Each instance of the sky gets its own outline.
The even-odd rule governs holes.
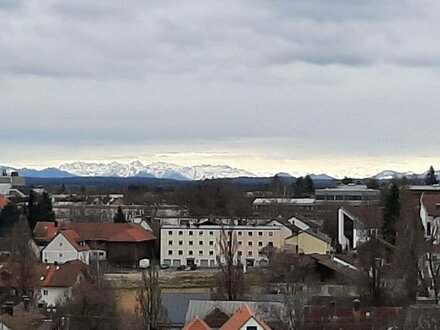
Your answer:
[[[183,165],[210,164],[226,164],[258,173],[288,172],[292,174],[325,173],[340,177],[370,175],[384,169],[425,171],[431,164],[440,168],[440,154],[437,150],[440,116],[440,2],[435,0],[408,1],[298,0],[224,0],[220,1],[142,0],[0,0],[0,165],[41,168],[74,161],[164,161]]]

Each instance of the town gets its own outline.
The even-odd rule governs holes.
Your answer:
[[[203,180],[159,187],[138,185],[102,186],[82,186],[57,183],[34,185],[16,172],[4,170],[0,180],[0,329],[247,329],[434,329],[440,325],[440,186],[432,166],[423,178],[350,179],[320,181],[309,176],[294,178],[277,175],[257,183],[216,180]]]

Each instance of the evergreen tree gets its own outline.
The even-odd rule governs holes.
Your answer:
[[[294,186],[294,193],[295,197],[302,197],[302,196],[305,191],[305,181],[303,177],[301,176],[297,178],[295,183]]]
[[[52,201],[48,193],[44,191],[37,205],[38,213],[37,221],[55,221],[55,216],[52,207]]]
[[[19,211],[14,203],[10,202],[0,211],[0,234],[4,235],[6,233],[10,231],[13,226],[17,223],[20,215],[20,211]]]
[[[347,185],[353,183],[353,179],[346,176],[341,180],[341,182],[342,184]]]
[[[38,220],[38,213],[37,198],[35,192],[31,189],[29,194],[27,208],[27,217],[30,229],[33,230]]]
[[[124,214],[121,207],[119,206],[117,210],[117,212],[114,217],[114,222],[117,223],[125,223],[127,222]]]
[[[426,185],[431,185],[438,184],[438,182],[436,174],[434,169],[431,165],[426,175],[425,180],[424,180]]]
[[[382,235],[385,240],[392,244],[395,244],[396,236],[396,225],[400,217],[400,208],[399,193],[399,189],[397,185],[393,183],[390,188],[385,198],[385,203],[383,211]]]
[[[304,179],[304,191],[310,194],[314,194],[315,189],[313,180],[312,179],[310,176],[311,175],[306,175]]]

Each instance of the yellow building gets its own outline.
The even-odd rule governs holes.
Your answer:
[[[298,253],[310,254],[314,253],[321,254],[326,254],[330,252],[330,238],[326,235],[322,233],[306,230],[304,231],[300,231],[290,236],[285,239],[285,245],[288,247],[292,247],[295,252]]]

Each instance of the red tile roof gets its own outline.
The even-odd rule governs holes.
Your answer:
[[[349,213],[356,218],[362,223],[364,224],[366,228],[382,228],[382,214],[383,208],[379,206],[355,206],[349,207],[345,206],[344,209]]]
[[[90,250],[89,246],[87,244],[83,243],[81,245],[80,241],[82,241],[81,238],[76,231],[72,229],[67,229],[69,230],[63,230],[60,232],[69,242],[77,251],[85,251]]]
[[[37,273],[40,286],[49,287],[71,287],[75,285],[78,281],[80,274],[86,274],[87,270],[87,265],[82,262],[78,260],[73,260],[60,265],[38,264],[37,269]]]
[[[237,310],[237,311],[219,330],[238,330],[242,328],[251,318],[255,319],[261,327],[265,330],[272,330],[253,310],[246,304]]]
[[[182,329],[184,330],[212,330],[204,321],[197,316],[196,318],[195,318],[188,324]]]
[[[0,210],[4,208],[10,201],[9,199],[3,196],[0,196]]]
[[[128,223],[85,222],[83,223],[60,223],[57,227],[55,222],[38,222],[34,230],[34,234],[36,241],[43,241],[47,242],[52,240],[55,235],[60,231],[70,230],[74,230],[81,240],[98,240],[110,242],[142,242],[156,239],[152,232],[146,230],[138,224]]]

